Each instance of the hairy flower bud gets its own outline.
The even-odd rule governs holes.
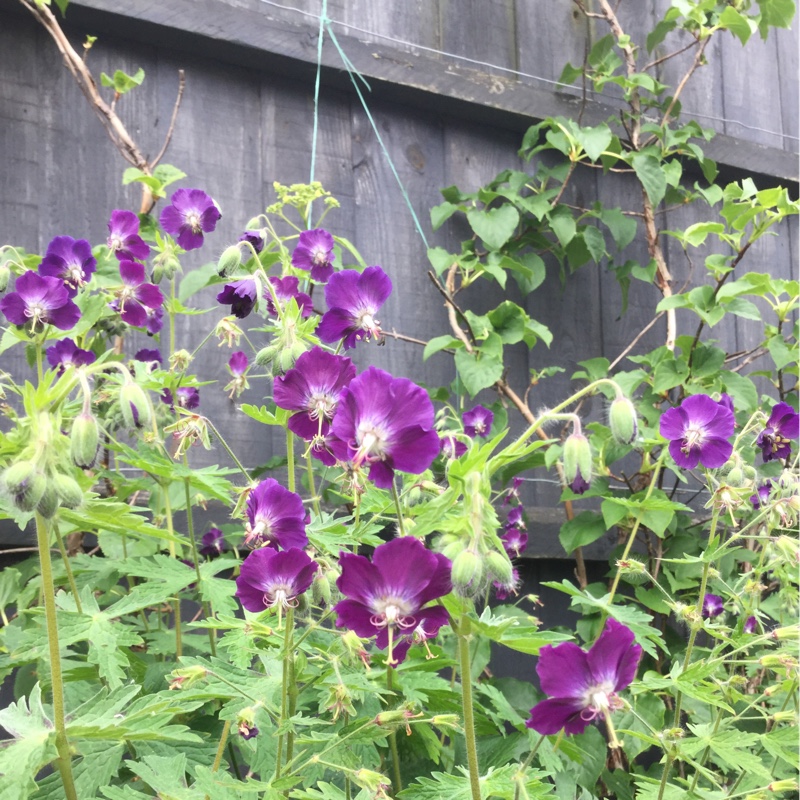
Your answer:
[[[566,481],[573,491],[580,494],[587,488],[591,480],[592,462],[591,447],[587,438],[580,433],[572,433],[566,440],[563,447],[563,467]]]
[[[121,412],[125,425],[130,428],[146,428],[151,422],[151,408],[147,395],[140,386],[132,381],[127,381],[121,388],[119,398]]]
[[[490,579],[504,585],[508,585],[514,583],[513,568],[511,562],[506,554],[495,551],[490,551],[486,557],[486,566],[490,575]]]
[[[371,792],[383,792],[390,787],[390,781],[382,774],[368,769],[360,768],[351,773],[352,780],[358,786]]]
[[[453,587],[457,594],[470,595],[477,592],[480,588],[484,577],[484,570],[483,559],[472,549],[467,549],[459,553],[453,561],[451,575]]]
[[[46,481],[45,489],[36,506],[36,511],[48,520],[56,514],[60,503],[58,493],[51,476],[50,480],[45,479]]]
[[[83,501],[84,497],[82,489],[75,479],[69,475],[62,473],[56,473],[53,477],[52,481],[58,497],[62,506],[69,509],[73,509],[79,507]]]
[[[222,252],[217,265],[217,271],[220,276],[226,277],[232,274],[241,264],[241,255],[240,246],[238,245],[231,245]]]
[[[624,444],[631,444],[636,438],[638,434],[638,425],[636,411],[632,401],[623,395],[618,395],[611,404],[609,411],[609,426],[615,439]]]
[[[70,454],[74,464],[83,469],[90,469],[95,465],[99,443],[99,429],[97,421],[91,413],[83,412],[75,418],[72,426],[70,438]]]
[[[8,468],[3,476],[4,487],[10,495],[16,507],[21,511],[33,512],[45,491],[47,483],[45,477],[32,461],[19,461]]]

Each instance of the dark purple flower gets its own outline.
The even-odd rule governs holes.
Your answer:
[[[261,253],[266,243],[266,239],[263,230],[247,230],[238,239],[239,242],[247,242],[252,246],[256,253]]]
[[[557,734],[563,727],[566,734],[581,734],[593,720],[621,707],[623,702],[616,695],[633,681],[642,652],[641,646],[635,643],[635,636],[631,630],[613,619],[608,619],[600,636],[587,652],[574,643],[566,642],[556,646],[548,645],[541,649],[537,669],[542,690],[550,697],[534,706],[526,726],[543,735]]]
[[[236,595],[246,610],[253,612],[260,612],[277,605],[280,608],[294,607],[298,604],[296,598],[309,588],[319,567],[302,549],[294,547],[283,551],[274,550],[270,547],[264,547],[251,552],[242,564],[240,574],[236,580],[237,588]]]
[[[790,440],[797,439],[800,434],[800,416],[786,402],[779,402],[773,408],[765,428],[759,435],[755,445],[762,450],[763,461],[767,462],[778,459],[783,460],[788,459],[791,454],[791,447]]]
[[[246,740],[256,737],[259,733],[259,729],[254,725],[249,725],[245,722],[239,722],[237,729],[242,738]]]
[[[724,609],[723,601],[721,597],[714,594],[707,593],[703,600],[701,612],[701,616],[705,619],[712,619],[723,613]]]
[[[471,410],[463,414],[464,432],[472,438],[479,436],[483,438],[488,437],[493,421],[493,412],[479,404]]]
[[[139,217],[131,211],[125,210],[114,210],[108,223],[109,235],[107,244],[112,253],[120,260],[144,260],[150,255],[150,248],[139,235]]]
[[[159,350],[143,348],[136,352],[134,356],[134,360],[152,364],[153,362],[157,362],[160,366],[163,362],[162,357]]]
[[[162,305],[154,308],[150,307],[145,308],[147,317],[144,326],[149,335],[154,335],[160,332],[163,327],[163,322],[164,310]]]
[[[392,487],[395,470],[417,474],[427,469],[439,453],[439,436],[433,429],[434,410],[428,394],[421,388],[405,378],[396,378],[373,366],[363,372],[351,382],[341,395],[331,429],[336,439],[331,445],[334,453],[340,461],[350,461],[357,467],[364,463],[369,464],[369,477],[380,489]]]
[[[452,459],[459,458],[467,452],[468,448],[466,444],[460,441],[451,433],[444,433],[440,435],[440,449],[442,454],[447,458]]]
[[[36,331],[39,325],[51,324],[61,330],[68,330],[76,324],[80,317],[80,311],[77,305],[71,300],[67,289],[59,278],[41,275],[29,270],[17,279],[14,292],[8,294],[0,300],[0,310],[13,325],[25,325],[30,323],[32,331]]]
[[[774,485],[774,481],[767,479],[749,499],[755,509],[759,509],[768,502],[771,493]]]
[[[751,615],[744,621],[742,632],[746,634],[752,634],[756,633],[757,629],[757,621],[756,617]]]
[[[64,283],[71,299],[75,296],[79,288],[89,281],[96,268],[96,260],[92,254],[91,246],[87,240],[76,240],[68,236],[60,236],[55,238],[49,243],[45,256],[39,266],[38,270],[40,275],[59,278]]]
[[[361,273],[354,270],[344,270],[334,274],[325,288],[325,297],[329,310],[324,314],[316,332],[320,339],[326,343],[334,343],[343,340],[344,349],[352,349],[359,340],[381,339],[382,335],[379,322],[375,319],[375,315],[390,295],[392,288],[391,280],[379,266],[370,266]]]
[[[308,543],[305,528],[306,515],[301,497],[282,486],[275,480],[270,478],[261,482],[250,492],[247,502],[247,511],[246,542],[254,541],[276,548],[304,548]]]
[[[283,278],[270,277],[269,281],[273,288],[278,301],[282,308],[290,299],[294,298],[297,304],[303,318],[310,316],[313,310],[312,302],[309,295],[299,291],[299,279],[294,276],[287,276]],[[270,292],[266,296],[268,311],[271,315],[277,316],[277,311]]]
[[[225,285],[223,289],[216,297],[218,303],[231,305],[231,313],[241,319],[247,317],[253,309],[258,297],[256,283],[254,278],[245,278]]]
[[[318,444],[328,435],[341,394],[355,377],[357,368],[348,357],[331,354],[316,346],[298,357],[293,368],[284,375],[275,378],[273,391],[274,401],[281,408],[297,412],[288,421],[288,428],[306,441]],[[311,453],[330,467],[337,460],[326,448],[314,447]]]
[[[663,437],[670,440],[669,451],[678,467],[689,469],[695,468],[699,463],[708,468],[716,468],[722,466],[731,455],[733,448],[728,439],[733,433],[735,421],[733,413],[724,402],[720,404],[707,395],[700,394],[688,397],[678,407],[669,409],[661,417],[660,432]]]
[[[524,509],[522,505],[518,505],[513,507],[508,511],[507,518],[505,525],[505,529],[518,528],[525,530],[526,526],[524,519]]]
[[[519,477],[514,477],[512,483],[512,488],[508,490],[504,499],[503,504],[506,505],[510,502],[512,498],[518,500],[519,502],[520,496],[519,490],[523,482],[523,478]]]
[[[247,355],[242,351],[233,352],[227,364],[232,375],[237,376],[243,375],[247,370],[249,363]]]
[[[199,248],[203,245],[203,234],[214,230],[218,221],[221,217],[221,213],[214,200],[203,191],[198,189],[179,189],[171,197],[171,204],[163,209],[160,216],[161,226],[166,232],[176,237],[179,246],[187,251]]]
[[[345,552],[340,553],[341,574],[337,581],[338,588],[346,598],[335,605],[337,627],[347,627],[363,638],[377,637],[376,644],[381,649],[389,648],[387,662],[393,666],[401,662],[412,642],[414,632],[421,624],[427,638],[435,636],[440,628],[448,622],[448,614],[443,606],[422,609],[426,604],[449,593],[452,589],[450,576],[451,564],[445,555],[429,552],[421,542],[411,536],[394,539],[376,548],[371,563],[366,557]]]
[[[46,349],[46,354],[48,362],[53,368],[58,368],[59,375],[63,373],[67,366],[81,367],[93,363],[96,359],[96,355],[91,351],[78,348],[72,339],[67,338],[59,341],[52,346]]]
[[[335,259],[333,252],[334,242],[332,235],[324,229],[315,229],[302,232],[299,237],[299,242],[292,255],[292,265],[296,268],[310,271],[311,278],[320,283],[326,283],[331,277],[334,271],[332,263]]]
[[[160,308],[163,302],[163,296],[160,289],[154,284],[145,282],[145,266],[135,261],[123,260],[120,264],[120,273],[123,283],[122,289],[117,292],[118,298],[111,303],[111,307],[120,313],[121,320],[134,327],[143,327],[148,321],[148,309],[155,309]]]
[[[219,555],[223,550],[225,544],[222,531],[215,527],[211,527],[203,536],[201,542],[201,546],[198,551],[202,555],[210,557]]]
[[[199,389],[196,387],[180,387],[176,390],[177,400],[177,404],[182,408],[188,410],[193,410],[197,408],[200,402]]]
[[[516,595],[520,584],[519,573],[516,568],[512,570],[512,576],[511,580],[507,585],[498,581],[493,581],[493,586],[495,590],[495,596],[497,600],[502,601],[506,600],[510,595]]]
[[[575,494],[582,495],[589,489],[591,484],[584,479],[582,475],[579,472],[569,485],[571,490]]]
[[[528,537],[525,532],[515,527],[511,527],[506,529],[500,537],[505,552],[511,557],[519,557],[526,547],[528,542]]]

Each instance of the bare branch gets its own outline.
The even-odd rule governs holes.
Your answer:
[[[643,71],[646,71],[665,62],[666,61],[683,53],[700,43],[700,39],[695,39],[685,46],[673,52],[654,60],[643,67]]]
[[[158,154],[151,162],[151,167],[158,165],[163,157],[169,145],[173,134],[177,116],[181,103],[186,84],[185,73],[182,69],[178,71],[178,79],[179,83],[177,96],[175,102],[169,126],[164,143]]]
[[[655,316],[639,333],[621,353],[617,357],[609,366],[609,371],[611,371],[635,346],[638,342],[656,323],[665,313],[662,311]]]

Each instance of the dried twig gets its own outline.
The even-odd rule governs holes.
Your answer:
[[[180,69],[178,72],[178,93],[173,108],[171,119],[163,145],[157,156],[151,162],[150,166],[153,168],[161,161],[170,143],[173,134],[178,112],[181,104],[186,82],[184,70]]]

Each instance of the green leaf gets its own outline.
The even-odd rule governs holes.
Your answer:
[[[458,258],[448,253],[444,248],[438,247],[428,248],[427,253],[428,258],[437,276],[439,276],[455,262]]]
[[[519,212],[510,203],[496,208],[485,210],[474,209],[466,213],[469,223],[473,230],[489,249],[495,250],[501,248],[513,235],[519,222]]]
[[[559,534],[559,539],[566,553],[572,553],[575,549],[592,543],[602,537],[610,525],[607,525],[602,516],[593,511],[584,511],[573,519],[568,521],[562,525]]]
[[[778,334],[768,339],[766,344],[777,369],[782,369],[791,364],[797,362],[797,355],[796,348],[790,349],[782,335]]]
[[[667,391],[684,383],[689,373],[689,367],[684,361],[673,358],[668,358],[659,363],[654,372],[653,390],[658,393]]]
[[[601,155],[608,147],[612,139],[612,133],[610,129],[607,125],[603,124],[596,127],[578,128],[574,131],[575,137],[590,159],[595,162],[599,159]]]
[[[469,353],[464,349],[459,349],[455,355],[455,362],[458,373],[468,392],[472,398],[480,391],[491,386],[502,377],[504,366],[502,358],[481,353]]]
[[[283,409],[276,409],[275,414],[263,406],[259,407],[249,404],[242,404],[241,409],[246,415],[258,421],[268,425],[279,425],[285,427],[290,414],[291,413]]]
[[[741,297],[737,297],[726,303],[722,306],[725,311],[740,317],[760,322],[762,319],[762,314],[754,303]]]
[[[709,233],[718,234],[724,233],[725,228],[722,223],[710,222],[701,222],[689,226],[682,234],[681,238],[690,245],[697,247],[704,243]]]
[[[604,500],[601,505],[601,511],[606,529],[609,529],[628,516],[628,510],[626,507],[614,502],[610,498]]]
[[[637,222],[635,218],[624,214],[618,207],[613,209],[603,209],[600,215],[600,219],[610,231],[618,250],[622,250],[630,244],[636,236],[637,228]]]
[[[576,224],[571,212],[563,206],[559,206],[549,214],[549,218],[550,224],[560,244],[565,247],[573,240],[576,234],[577,230]]]
[[[635,587],[635,595],[638,601],[647,608],[657,613],[664,614],[668,614],[672,611],[667,603],[665,596],[662,592],[655,588],[646,588],[640,585]]]
[[[423,351],[423,362],[428,360],[434,354],[446,348],[463,345],[460,341],[449,335],[443,335],[429,340]]]
[[[547,326],[533,319],[526,320],[526,329],[524,339],[527,346],[531,348],[535,345],[538,339],[541,339],[549,348],[553,339],[553,334]]]
[[[527,315],[518,305],[510,301],[506,300],[487,314],[495,332],[499,335],[504,344],[514,344],[523,340]]]
[[[659,205],[665,195],[667,183],[666,176],[658,159],[653,156],[641,153],[635,153],[631,160],[632,166],[637,176],[644,187],[650,201],[654,207]]]
[[[185,303],[192,296],[210,284],[224,282],[217,272],[217,265],[213,263],[209,263],[197,268],[193,269],[186,274],[180,282],[178,294],[178,298],[181,303]]]
[[[586,226],[582,231],[584,241],[595,263],[599,263],[606,255],[606,250],[605,239],[601,231],[597,228],[593,226]]]
[[[505,269],[511,270],[521,292],[525,295],[534,291],[544,282],[546,275],[546,269],[543,259],[536,253],[530,252],[516,256],[516,260],[505,256],[501,261],[501,265]]]
[[[431,224],[434,231],[439,229],[444,222],[448,220],[451,216],[459,210],[459,206],[449,202],[445,202],[432,208],[430,212]]]
[[[98,789],[108,784],[118,773],[126,747],[123,743],[111,745],[107,742],[84,742],[78,744],[79,757],[72,761],[72,770],[77,796],[81,798],[93,798],[97,796]],[[37,791],[32,800],[62,800],[66,796],[59,772],[56,770],[39,782]]]
[[[735,408],[740,411],[750,414],[754,412],[758,404],[758,393],[756,387],[751,379],[734,372],[725,370],[720,372],[720,376],[724,389],[733,399]]]
[[[795,4],[793,0],[757,0],[761,16],[758,25],[760,34],[762,39],[766,39],[770,27],[789,28],[796,12]]]
[[[153,170],[153,175],[160,183],[163,188],[173,183],[186,177],[186,173],[172,165],[161,163]]]
[[[112,88],[120,95],[128,92],[143,82],[146,73],[140,67],[134,75],[129,75],[121,70],[116,70],[112,78],[102,71],[101,76],[101,85]]]

